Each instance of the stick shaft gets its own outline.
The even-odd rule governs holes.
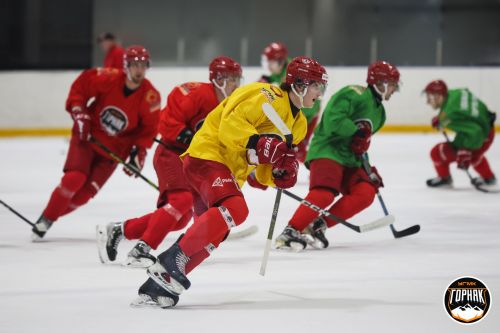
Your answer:
[[[266,270],[269,254],[271,247],[274,230],[277,218],[280,203],[283,190],[278,188],[276,195],[275,201],[272,214],[265,247],[260,270],[260,275],[264,276]]]
[[[14,209],[6,203],[4,201],[0,200],[0,203],[6,207],[9,210],[20,218],[25,222],[32,226],[34,226],[34,223],[33,223],[26,218],[21,214]]]

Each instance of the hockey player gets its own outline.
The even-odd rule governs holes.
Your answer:
[[[145,77],[149,65],[150,55],[143,46],[131,46],[126,51],[126,55],[124,59],[126,71],[109,68],[86,69],[72,84],[66,104],[66,109],[70,114],[74,122],[69,149],[63,170],[64,174],[59,185],[55,188],[45,209],[33,228],[34,240],[41,239],[57,219],[83,205],[96,195],[113,172],[117,165],[108,154],[88,141],[92,138],[99,141],[123,159],[129,156],[128,162],[140,170],[143,166],[146,156],[146,150],[150,147],[157,132],[160,106],[160,94]],[[123,169],[129,176],[133,175],[132,171]],[[88,105],[90,99],[94,100]]]
[[[242,73],[241,64],[228,57],[220,56],[212,60],[209,66],[209,77],[210,83],[189,82],[175,87],[167,98],[167,103],[161,114],[159,129],[162,143],[157,146],[153,162],[159,180],[160,192],[157,204],[158,209],[154,212],[138,218],[129,219],[123,223],[112,223],[107,226],[98,227],[97,234],[100,258],[103,263],[116,260],[117,246],[122,237],[129,239],[139,239],[135,247],[129,252],[126,264],[136,267],[148,267],[154,263],[155,257],[148,253],[152,249],[156,249],[170,231],[183,229],[192,217],[193,198],[182,170],[182,163],[179,157],[188,147],[196,131],[200,128],[206,117],[220,102],[230,95],[239,86]]]
[[[195,196],[199,196],[205,205],[205,211],[175,244],[158,256],[157,262],[148,269],[149,279],[139,288],[139,298],[131,305],[140,306],[146,305],[168,307],[175,305],[181,292],[189,287],[190,283],[186,275],[208,257],[213,250],[217,248],[232,228],[244,222],[248,214],[248,208],[240,188],[251,171],[256,169],[256,176],[260,183],[281,188],[290,188],[296,183],[298,167],[294,149],[284,142],[282,134],[267,117],[263,111],[264,104],[269,103],[293,134],[293,143],[297,144],[305,137],[307,126],[306,119],[300,111],[301,107],[311,107],[321,95],[327,80],[325,69],[316,61],[306,57],[299,57],[292,60],[288,66],[286,81],[279,87],[264,83],[253,83],[238,89],[209,114],[200,130],[195,135],[188,150],[182,155],[184,172]]]
[[[120,45],[117,40],[115,35],[109,32],[107,32],[100,35],[97,39],[98,44],[105,55],[103,66],[110,68],[115,68],[119,70],[123,70],[123,59],[125,51]]]
[[[400,74],[396,67],[384,61],[376,61],[368,67],[367,87],[353,85],[344,87],[331,97],[326,107],[311,143],[305,164],[310,168],[310,179],[309,192],[305,199],[324,209],[328,209],[330,213],[343,219],[348,219],[368,207],[373,201],[378,187],[382,186],[382,180],[374,167],[369,176],[362,167],[361,155],[368,150],[372,136],[384,125],[386,117],[383,101],[388,101],[398,88]],[[333,220],[320,216],[308,207],[301,205],[295,212],[284,231],[276,239],[276,248],[283,249],[303,250],[308,244],[317,248],[325,248],[329,245],[325,235],[326,229],[338,224]],[[339,194],[343,196],[328,208]]]
[[[429,83],[424,90],[426,94],[428,104],[435,110],[439,110],[439,114],[432,119],[432,127],[441,130],[448,129],[455,132],[456,136],[452,142],[445,142],[437,144],[431,151],[431,158],[438,175],[438,177],[427,180],[427,186],[432,187],[450,186],[452,182],[449,166],[452,162],[456,162],[459,169],[468,169],[471,165],[480,176],[472,181],[477,185],[496,185],[496,179],[490,167],[485,154],[493,142],[495,134],[494,123],[496,115],[488,110],[487,106],[467,89],[448,89],[444,81],[436,80]]]
[[[268,76],[264,75],[261,77],[260,82],[267,82],[279,86],[285,81],[286,75],[286,69],[289,62],[287,46],[281,42],[273,42],[264,49],[262,55],[262,65],[272,74]],[[308,128],[306,136],[302,142],[298,144],[297,149],[298,149],[297,156],[298,160],[303,163],[305,159],[307,151],[307,146],[316,126],[319,117],[319,113],[321,106],[321,101],[318,99],[311,108],[303,108],[302,111],[306,118],[308,123]]]

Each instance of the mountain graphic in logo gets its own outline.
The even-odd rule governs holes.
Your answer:
[[[465,322],[469,322],[477,320],[483,317],[485,311],[477,306],[471,306],[468,302],[467,304],[463,306],[459,306],[452,310],[451,309],[451,313],[452,317],[458,320]]]

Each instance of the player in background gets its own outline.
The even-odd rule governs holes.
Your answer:
[[[115,35],[109,32],[105,32],[98,36],[97,40],[98,44],[105,55],[103,65],[103,67],[114,68],[119,70],[123,70],[123,59],[125,51],[120,45],[117,40]]]
[[[239,86],[242,73],[241,64],[228,57],[220,56],[212,60],[209,66],[209,77],[210,83],[188,82],[175,87],[168,96],[166,107],[162,110],[159,126],[162,144],[157,146],[153,162],[159,181],[160,192],[157,203],[157,210],[141,217],[130,219],[122,223],[113,223],[97,228],[97,239],[101,261],[105,263],[116,259],[118,244],[123,237],[130,240],[139,239],[135,247],[129,252],[126,264],[135,267],[148,267],[155,262],[155,257],[150,254],[151,249],[156,249],[170,231],[183,229],[192,217],[193,200],[189,186],[182,170],[182,162],[179,155],[185,152],[197,130],[201,127],[207,115],[223,100],[229,96]]]
[[[427,181],[428,187],[437,187],[450,186],[452,182],[449,165],[453,162],[457,163],[459,169],[468,169],[471,165],[481,177],[474,178],[473,182],[478,185],[496,185],[496,179],[491,169],[485,154],[493,142],[495,135],[494,122],[496,117],[495,113],[489,111],[486,105],[466,88],[448,90],[447,86],[443,80],[436,80],[429,83],[424,89],[427,99],[427,103],[435,110],[439,110],[438,115],[432,118],[432,127],[441,130],[448,129],[455,132],[456,136],[452,142],[443,142],[436,145],[431,151],[431,157],[438,176]]]
[[[131,46],[126,51],[124,62],[125,71],[109,68],[97,68],[83,71],[72,84],[66,104],[66,109],[70,114],[74,122],[68,153],[63,170],[64,174],[59,185],[55,188],[45,209],[33,228],[34,240],[41,239],[56,220],[86,203],[95,196],[116,168],[117,164],[108,154],[88,141],[92,138],[98,140],[124,160],[129,155],[128,162],[141,171],[146,157],[146,151],[152,144],[157,131],[160,106],[160,94],[145,77],[151,57],[143,46]],[[133,175],[132,171],[123,169],[129,176]]]
[[[139,298],[131,305],[168,307],[176,305],[181,291],[189,288],[190,283],[186,275],[210,255],[226,237],[232,228],[244,222],[248,215],[248,208],[240,188],[244,183],[249,173],[255,169],[258,181],[263,184],[280,188],[290,188],[296,183],[299,163],[296,158],[294,149],[286,144],[282,134],[267,117],[263,111],[263,104],[269,103],[293,134],[293,145],[303,140],[307,129],[307,122],[300,109],[304,107],[311,107],[320,96],[327,81],[325,69],[314,60],[306,57],[299,57],[292,60],[288,66],[286,80],[280,87],[264,83],[253,83],[238,89],[207,116],[203,126],[196,134],[187,151],[182,155],[184,172],[195,196],[199,196],[206,207],[195,212],[199,217],[187,230],[185,234],[167,250],[158,256],[157,262],[148,269],[149,279],[139,288]]]
[[[271,74],[268,76],[264,75],[261,77],[260,82],[266,82],[279,86],[286,80],[286,69],[290,60],[288,57],[288,50],[285,44],[281,42],[273,42],[264,49],[262,55],[262,66]],[[298,144],[297,149],[298,149],[297,156],[298,160],[303,163],[306,157],[308,144],[318,121],[321,105],[321,101],[318,99],[311,108],[303,108],[302,111],[306,118],[308,123],[308,130],[306,136],[302,142]]]
[[[310,179],[309,192],[305,199],[343,219],[348,219],[368,207],[373,201],[378,188],[383,185],[377,170],[373,167],[369,176],[362,167],[361,157],[369,148],[372,135],[381,129],[386,119],[383,101],[388,101],[398,88],[400,74],[396,67],[384,61],[376,61],[368,67],[367,80],[368,86],[353,85],[344,87],[331,97],[324,111],[309,148],[305,165],[310,169]],[[326,229],[337,225],[334,220],[320,216],[308,207],[301,205],[295,212],[284,231],[276,239],[276,247],[280,249],[292,249],[298,251],[305,249],[308,244],[316,248],[326,248],[329,242],[325,236]],[[339,194],[343,194],[341,198],[332,203]]]

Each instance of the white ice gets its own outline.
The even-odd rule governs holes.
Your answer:
[[[419,223],[423,229],[419,234],[399,240],[394,239],[388,227],[365,234],[358,234],[340,225],[328,231],[331,247],[323,251],[310,250],[297,254],[272,251],[266,276],[262,278],[258,273],[275,194],[271,189],[265,192],[248,188],[244,191],[251,213],[245,225],[259,225],[259,233],[247,239],[225,242],[211,257],[190,275],[193,287],[183,294],[177,307],[169,310],[133,309],[128,306],[146,276],[145,271],[128,269],[117,265],[105,266],[99,263],[94,238],[95,225],[141,215],[155,208],[156,192],[140,180],[128,178],[119,169],[93,201],[69,216],[62,218],[49,232],[44,243],[31,243],[29,226],[0,205],[0,332],[170,332],[411,332],[499,332],[500,315],[497,300],[500,295],[500,194],[486,194],[473,190],[463,172],[453,168],[455,190],[426,189],[425,180],[435,175],[428,155],[431,147],[443,138],[438,135],[396,135],[382,134],[373,139],[370,157],[383,176],[386,186],[382,191],[390,212],[396,216],[396,227],[400,229]],[[54,186],[58,184],[67,148],[67,140],[60,138],[0,139],[0,198],[34,221],[44,207]],[[486,318],[469,328],[450,319],[444,309],[444,291],[455,278],[470,275],[480,278],[489,288],[493,299],[490,312]],[[275,235],[281,232],[297,205],[291,198],[284,197],[281,204]],[[366,223],[383,215],[376,200],[369,209],[353,219],[355,223]],[[500,145],[497,141],[487,154],[495,171],[500,175]],[[307,171],[302,167],[299,184],[292,190],[301,196],[307,193]],[[119,254],[122,259],[134,243],[127,241],[120,245]],[[175,240],[179,233],[168,235],[160,250],[164,249]],[[149,158],[144,173],[156,180]]]

